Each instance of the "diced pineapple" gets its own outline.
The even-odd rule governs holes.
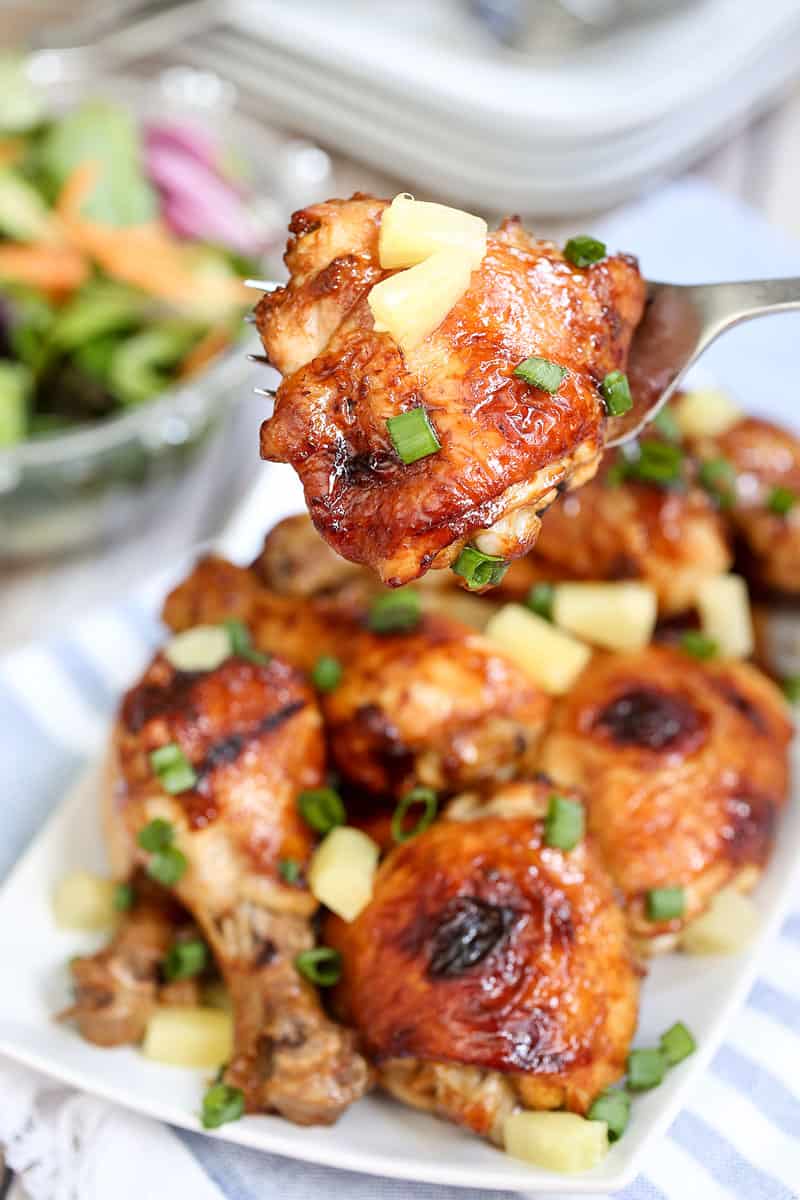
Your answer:
[[[381,266],[386,269],[408,268],[422,262],[438,251],[445,249],[459,249],[469,259],[473,269],[478,267],[486,252],[487,226],[486,221],[469,213],[436,203],[421,202],[406,194],[399,194],[382,215],[379,239],[379,256]]]
[[[643,648],[651,639],[657,617],[657,595],[651,587],[637,582],[615,583],[563,583],[554,587],[553,618],[557,625],[595,645],[618,651],[633,651]]]
[[[376,284],[369,293],[368,300],[373,316],[375,331],[390,333],[405,352],[411,350],[436,329],[468,289],[473,266],[472,260],[465,252],[458,250],[441,250],[415,266],[399,272]]]
[[[741,419],[743,413],[730,396],[721,391],[712,389],[704,389],[687,392],[671,405],[681,433],[684,437],[716,437],[726,432]]]
[[[169,1065],[207,1069],[216,1069],[230,1059],[233,1046],[233,1021],[230,1014],[217,1008],[187,1007],[165,1007],[157,1009],[148,1020],[142,1050],[147,1058]]]
[[[696,603],[700,615],[702,632],[713,640],[720,655],[727,658],[744,658],[752,654],[754,647],[754,635],[748,590],[745,580],[737,575],[730,574],[713,577],[703,582],[698,589]]]
[[[227,630],[221,626],[207,625],[199,625],[177,634],[165,644],[164,653],[169,662],[178,670],[187,671],[208,671],[213,670],[229,657],[232,650],[230,636]]]
[[[308,878],[310,891],[317,899],[347,922],[353,921],[370,901],[379,854],[379,846],[361,830],[341,825],[330,832],[315,851],[309,867]]]
[[[607,1122],[590,1120],[568,1112],[550,1112],[517,1111],[511,1114],[504,1123],[504,1140],[506,1152],[515,1157],[549,1170],[565,1173],[579,1173],[597,1166],[609,1151]]]
[[[692,955],[731,954],[739,952],[752,940],[758,928],[759,918],[755,904],[732,885],[720,890],[713,898],[707,911],[687,925],[680,937],[679,943],[680,949]]]
[[[113,881],[79,870],[62,878],[55,890],[53,898],[53,910],[56,923],[60,928],[90,932],[109,930],[113,928],[118,915],[114,906],[115,885]]]
[[[589,646],[556,628],[547,621],[519,605],[507,604],[489,620],[485,632],[488,637],[502,648],[548,693],[556,695],[565,693],[589,661],[592,652]]]

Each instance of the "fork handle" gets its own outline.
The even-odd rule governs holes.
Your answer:
[[[699,309],[703,316],[703,336],[701,349],[709,345],[719,334],[737,324],[759,317],[782,311],[800,311],[800,277],[720,283],[708,285],[688,286],[681,289],[691,300],[695,309]]]

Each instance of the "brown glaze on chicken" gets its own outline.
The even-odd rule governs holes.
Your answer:
[[[735,500],[727,513],[741,549],[742,564],[753,586],[759,591],[773,591],[796,596],[800,595],[800,438],[784,428],[759,418],[744,418],[718,437],[696,439],[691,445],[693,452],[702,460],[726,459],[736,472]],[[782,515],[771,510],[770,501],[776,488],[787,489],[796,499],[790,511]]]
[[[234,1054],[225,1078],[243,1090],[249,1111],[277,1111],[299,1124],[330,1123],[369,1086],[369,1073],[351,1035],[326,1018],[315,990],[299,976],[293,964],[297,953],[315,944],[310,920],[317,903],[302,885],[285,883],[278,868],[281,859],[292,859],[303,867],[309,861],[313,835],[298,814],[296,799],[300,790],[321,784],[324,771],[324,745],[321,718],[312,692],[299,671],[274,656],[265,666],[233,656],[212,672],[179,673],[159,654],[136,686],[124,696],[113,739],[106,821],[116,874],[125,877],[134,866],[146,869],[151,855],[137,843],[138,833],[157,817],[170,823],[176,848],[186,857],[186,868],[174,884],[174,894],[198,922],[224,976],[234,1004]],[[173,796],[164,789],[149,760],[152,750],[176,743],[196,773],[195,785]]]
[[[522,598],[536,582],[576,580],[642,580],[657,592],[660,613],[668,617],[693,607],[698,588],[707,579],[729,569],[732,559],[724,523],[706,494],[698,486],[676,491],[634,481],[613,482],[609,477],[616,455],[606,457],[597,477],[582,488],[559,499],[549,512],[533,552],[512,565],[499,590],[505,595]]]
[[[378,264],[378,232],[385,201],[359,196],[309,207],[294,215],[286,258],[291,283],[261,300],[256,313],[263,344],[272,363],[284,374],[272,417],[261,428],[262,457],[292,464],[300,475],[313,522],[339,555],[372,568],[392,587],[417,578],[431,567],[447,567],[470,539],[484,552],[512,559],[529,550],[539,529],[538,512],[554,499],[558,485],[578,486],[593,475],[602,449],[605,417],[598,386],[608,372],[625,366],[630,339],[643,310],[644,286],[634,259],[617,255],[580,271],[568,263],[554,245],[529,238],[515,218],[489,236],[487,253],[468,290],[430,336],[405,354],[389,334],[375,332],[366,293],[386,274]],[[404,466],[388,437],[387,418],[424,405],[439,437],[440,452]],[[534,354],[568,368],[557,394],[540,391],[513,375],[515,367]]]
[[[553,788],[543,782],[507,785],[487,801],[456,802],[452,815],[391,852],[379,869],[371,902],[350,925],[331,915],[325,923],[325,940],[343,954],[343,976],[333,999],[343,1018],[356,1026],[378,1067],[381,1084],[400,1098],[498,1140],[503,1118],[516,1106],[585,1112],[598,1092],[622,1075],[637,1016],[638,978],[630,955],[623,914],[615,903],[611,882],[586,839],[568,853],[543,846],[543,817]]]
[[[755,668],[740,661],[701,663],[675,648],[653,646],[631,655],[596,655],[566,697],[559,703],[542,748],[541,765],[561,785],[586,787],[589,825],[606,864],[623,895],[632,930],[644,951],[670,949],[680,928],[705,909],[714,893],[729,882],[751,887],[770,855],[776,819],[787,798],[790,725],[787,707],[779,690]],[[683,917],[669,921],[652,921],[647,918],[646,897],[651,888],[683,886],[687,903]]]

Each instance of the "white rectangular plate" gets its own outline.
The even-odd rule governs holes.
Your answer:
[[[648,1145],[665,1132],[719,1044],[729,1016],[744,997],[754,977],[760,949],[776,929],[789,898],[795,865],[800,859],[800,796],[796,795],[779,825],[774,858],[755,896],[763,920],[757,943],[737,957],[696,959],[675,955],[655,961],[644,984],[637,1045],[652,1044],[675,1019],[685,1020],[697,1038],[699,1051],[671,1072],[660,1088],[635,1100],[629,1129],[600,1167],[583,1176],[559,1176],[524,1165],[458,1129],[379,1097],[368,1097],[352,1108],[335,1127],[304,1129],[270,1116],[251,1116],[222,1128],[215,1136],[255,1148],[336,1167],[399,1178],[491,1190],[604,1193],[626,1186],[644,1165]],[[100,940],[57,930],[52,919],[51,898],[56,881],[72,869],[105,870],[98,818],[99,773],[92,770],[66,798],[0,890],[0,1052],[78,1088],[178,1126],[199,1130],[197,1114],[205,1080],[202,1073],[153,1064],[133,1049],[102,1050],[85,1043],[70,1027],[54,1022],[53,1015],[69,1002],[67,962],[71,955],[93,949]],[[794,781],[800,780],[800,755],[794,746]]]

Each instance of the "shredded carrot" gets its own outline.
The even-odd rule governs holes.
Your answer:
[[[54,300],[62,299],[85,282],[89,274],[89,267],[85,259],[77,250],[68,246],[45,245],[0,244],[0,278],[5,278],[43,290]]]
[[[230,330],[224,325],[218,325],[210,328],[200,340],[185,357],[180,366],[178,374],[180,378],[185,379],[198,373],[230,343]]]

